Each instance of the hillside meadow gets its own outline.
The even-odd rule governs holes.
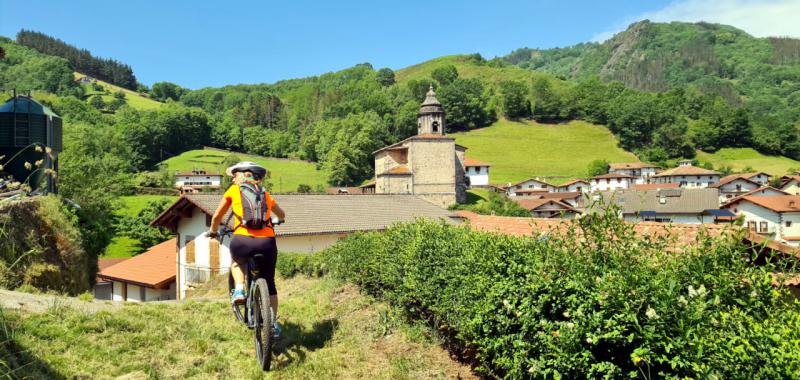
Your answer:
[[[101,95],[104,101],[108,103],[114,99],[113,94],[121,91],[126,94],[125,99],[127,104],[135,109],[144,110],[151,110],[158,109],[163,103],[154,100],[143,96],[136,92],[96,79],[96,83],[97,83],[110,93]],[[76,80],[86,76],[83,74],[78,72],[74,72],[74,76]],[[87,98],[96,93],[91,91],[91,87],[87,85]]]
[[[568,179],[586,177],[588,164],[595,159],[605,159],[611,162],[639,162],[635,155],[618,147],[616,139],[607,128],[582,121],[574,121],[556,124],[544,124],[531,121],[520,121],[500,120],[489,127],[452,134],[457,143],[468,148],[467,157],[491,163],[490,176],[490,183],[503,184],[516,182],[533,177],[553,177],[553,183],[566,182]]]
[[[211,149],[199,149],[187,151],[162,162],[170,172],[184,172],[199,169],[217,173],[224,173],[224,161],[227,156],[234,154],[242,161],[252,161],[262,165],[270,171],[270,181],[273,185],[272,192],[295,192],[300,184],[305,184],[311,186],[312,190],[319,186],[326,187],[325,178],[323,172],[317,170],[315,164],[310,162],[299,160],[269,158],[261,156],[244,154]]]
[[[763,154],[751,148],[723,148],[716,152],[710,153],[698,151],[696,156],[697,160],[703,163],[707,162],[712,164],[716,169],[725,166],[730,166],[733,171],[740,172],[750,168],[755,171],[763,171],[773,176],[781,176],[794,171],[800,170],[800,161],[795,160],[782,156],[771,156]]]

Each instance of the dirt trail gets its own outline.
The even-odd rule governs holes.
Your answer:
[[[53,307],[66,306],[89,313],[95,313],[99,311],[107,311],[122,309],[123,303],[119,302],[105,301],[84,301],[77,298],[54,295],[42,294],[34,294],[0,289],[0,308],[37,313],[44,312]]]

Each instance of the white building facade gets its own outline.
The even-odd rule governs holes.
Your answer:
[[[465,174],[468,179],[469,187],[475,187],[488,186],[490,183],[489,178],[490,164],[469,158],[465,158],[464,166],[465,168]]]
[[[749,231],[791,246],[800,246],[800,196],[794,195],[785,195],[781,196],[746,196],[736,201],[724,206],[735,213],[744,217],[744,224]]]
[[[622,174],[631,176],[635,178],[634,181],[635,184],[643,184],[650,183],[650,179],[656,174],[658,167],[655,165],[644,163],[613,163],[609,165],[609,174]]]
[[[601,175],[590,178],[591,192],[623,190],[630,188],[636,179],[635,177],[623,174],[612,173],[610,174]]]

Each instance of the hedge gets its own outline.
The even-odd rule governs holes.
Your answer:
[[[359,284],[364,291],[397,305],[408,317],[426,319],[476,360],[476,371],[486,377],[575,379],[588,378],[800,378],[800,305],[782,289],[773,286],[769,268],[750,265],[750,252],[733,237],[716,238],[702,237],[699,243],[680,252],[665,252],[667,237],[643,239],[613,215],[584,218],[566,232],[538,239],[476,232],[467,228],[428,221],[396,225],[383,232],[353,234],[323,253],[331,274]]]

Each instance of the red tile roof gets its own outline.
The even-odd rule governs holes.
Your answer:
[[[739,200],[746,196],[749,196],[762,191],[766,190],[770,190],[781,193],[785,195],[789,195],[790,194],[778,189],[774,188],[770,186],[763,186],[759,188],[733,198],[724,203],[721,208],[734,203]]]
[[[636,177],[624,174],[618,173],[608,173],[600,175],[596,176],[590,178],[592,179],[603,179],[622,178],[636,178]]]
[[[561,209],[575,212],[579,212],[573,208],[573,207],[556,199],[551,199],[537,198],[533,199],[527,198],[523,198],[519,199],[514,200],[522,207],[529,211],[533,211],[542,206],[551,203],[555,205],[560,207]]]
[[[666,170],[660,173],[654,175],[654,177],[662,177],[680,175],[720,175],[720,173],[715,171],[702,168],[694,166],[682,166]]]
[[[745,174],[732,174],[734,175],[729,175],[721,178],[719,182],[709,185],[711,187],[718,188],[728,183],[738,180],[742,180],[761,187],[761,184],[749,179],[749,178],[753,176],[748,176]]]
[[[105,258],[107,259],[100,258],[102,259],[98,259],[98,270],[101,271],[109,267],[124,261],[128,260],[130,258]]]
[[[609,168],[614,170],[629,169],[655,168],[658,166],[641,162],[636,163],[613,163],[609,164]]]
[[[583,183],[588,185],[591,184],[587,181],[582,179],[576,179],[569,181],[560,185],[556,186],[558,188],[564,188],[569,186],[573,184],[579,183]]]
[[[378,175],[409,175],[412,173],[410,169],[405,165],[400,165],[388,170]]]
[[[491,164],[481,161],[477,160],[467,157],[464,161],[464,165],[465,167],[486,166],[491,166]]]
[[[782,195],[778,196],[743,196],[735,202],[730,202],[724,205],[728,207],[736,203],[744,201],[748,201],[773,211],[781,213],[786,212],[800,212],[800,195]]]
[[[548,183],[543,180],[536,178],[529,178],[522,181],[513,184],[510,186],[516,186],[529,181],[535,181],[539,183],[543,184],[547,186],[556,187]]]
[[[98,273],[98,277],[108,280],[120,281],[152,288],[168,288],[170,283],[174,281],[176,277],[177,243],[175,238],[169,240],[156,245],[145,252],[115,265],[109,267]]]

